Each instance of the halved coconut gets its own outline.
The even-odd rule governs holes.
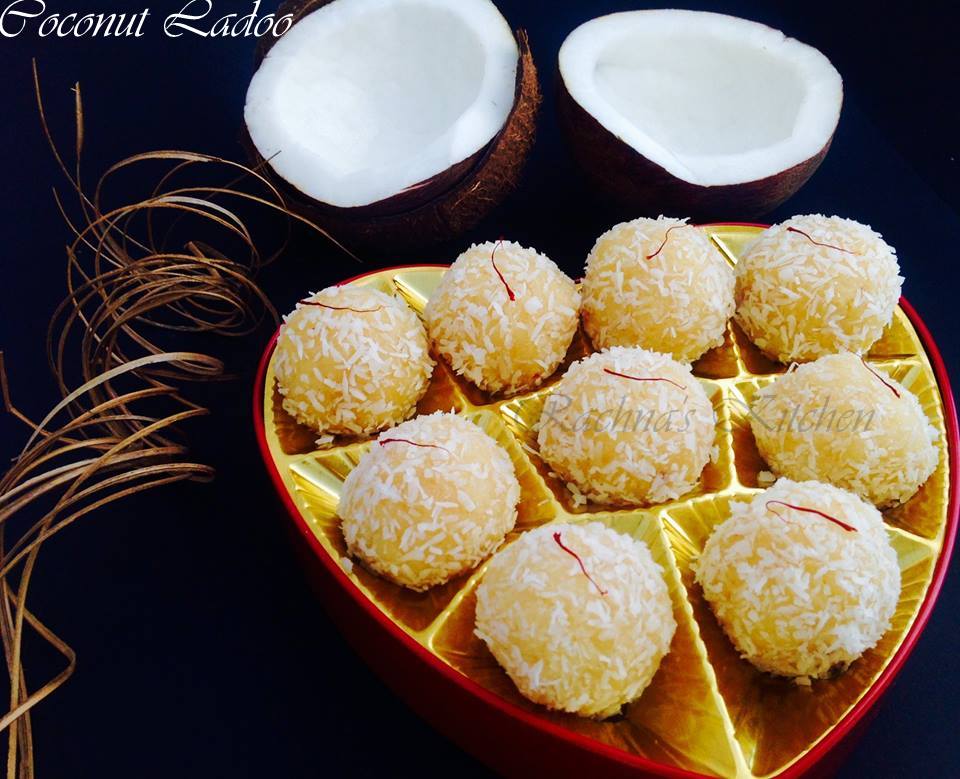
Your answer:
[[[295,210],[325,227],[347,245],[401,249],[450,238],[473,226],[514,187],[533,138],[540,92],[525,33],[515,34],[490,0],[299,0],[283,5],[278,13],[293,13],[296,21],[287,33],[269,47],[248,89],[244,121],[255,152],[282,181]]]
[[[678,10],[620,12],[591,20],[571,32],[559,52],[561,122],[575,157],[594,184],[636,212],[712,218],[758,216],[780,205],[806,181],[825,157],[838,121],[842,102],[842,78],[823,53],[766,26],[726,15]]]

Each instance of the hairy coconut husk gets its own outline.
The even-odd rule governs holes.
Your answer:
[[[474,227],[517,186],[525,161],[534,142],[537,115],[542,96],[527,34],[524,30],[516,30],[519,55],[514,104],[502,129],[486,146],[462,162],[385,200],[359,207],[340,208],[311,199],[280,177],[260,155],[244,126],[241,140],[257,167],[283,193],[288,206],[295,213],[335,234],[340,242],[356,252],[384,251],[405,252],[453,238]],[[280,5],[278,15],[291,14],[295,21],[335,0],[291,0]],[[277,40],[263,41],[257,52],[257,66]]]
[[[606,129],[572,97],[558,73],[557,105],[561,127],[573,157],[589,182],[595,189],[626,209],[634,216],[656,216],[660,214],[691,217],[699,221],[714,221],[733,218],[739,220],[755,218],[770,212],[787,200],[810,178],[825,157],[832,141],[832,136],[818,153],[793,167],[766,178],[733,185],[701,186],[680,179],[645,157]]]

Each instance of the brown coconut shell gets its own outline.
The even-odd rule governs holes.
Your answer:
[[[820,165],[831,145],[832,135],[817,154],[779,173],[761,179],[733,185],[703,186],[684,181],[645,157],[604,127],[571,96],[558,72],[557,107],[561,127],[572,156],[592,186],[635,216],[656,216],[660,214],[690,217],[700,222],[730,219],[747,220],[769,213],[790,198],[810,177]]]
[[[536,69],[525,30],[516,30],[519,53],[514,104],[502,128],[487,145],[470,157],[435,176],[386,199],[359,207],[341,208],[314,200],[281,177],[261,158],[244,125],[242,141],[254,162],[284,195],[291,210],[322,227],[348,248],[357,253],[384,251],[405,252],[454,238],[475,226],[516,187],[524,164],[534,141],[537,117],[542,97]],[[292,14],[295,21],[335,0],[288,0],[279,7],[276,15]],[[277,39],[262,40],[257,52],[257,67]]]

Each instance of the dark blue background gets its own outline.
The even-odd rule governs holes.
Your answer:
[[[90,516],[44,548],[31,594],[34,611],[78,650],[76,677],[34,712],[37,759],[40,776],[314,776],[336,768],[357,775],[412,773],[479,776],[485,769],[423,724],[353,656],[312,598],[285,543],[282,512],[260,465],[249,418],[251,374],[265,334],[229,354],[242,379],[227,390],[198,390],[197,398],[215,403],[215,415],[191,429],[196,452],[220,470],[215,484],[179,486]],[[0,345],[5,350],[16,401],[31,413],[42,412],[55,397],[42,352],[45,322],[63,293],[64,230],[49,189],[62,183],[40,135],[29,72],[29,57],[38,56],[54,130],[69,149],[72,81],[81,81],[87,101],[87,180],[121,156],[154,148],[187,148],[241,158],[238,136],[254,41],[163,37],[159,20],[182,6],[179,0],[157,0],[141,40],[40,41],[33,35],[0,42],[0,258]],[[960,248],[957,81],[960,59],[954,38],[957,20],[945,7],[905,5],[878,13],[879,5],[737,2],[685,4],[762,20],[823,49],[845,77],[846,103],[833,149],[812,181],[771,219],[807,212],[839,213],[871,224],[898,248],[909,297],[929,325],[955,375],[960,362],[954,265]],[[423,261],[449,261],[470,238],[504,235],[535,245],[576,275],[593,240],[611,221],[580,185],[558,138],[551,99],[556,52],[566,33],[589,17],[639,4],[616,2],[501,3],[512,25],[527,27],[547,94],[538,140],[520,192],[463,242],[418,255]],[[956,742],[960,677],[956,667],[960,581],[955,565],[927,631],[880,707],[879,715],[844,770],[846,776],[958,775],[960,750]],[[303,292],[397,258],[385,255],[361,267],[314,241],[302,239],[262,279],[277,307],[287,310]],[[7,418],[0,421],[1,456],[13,455],[25,438],[24,430]],[[30,658],[29,678],[38,681],[58,665],[43,651]],[[51,10],[109,10],[120,3],[51,2]],[[217,12],[248,11],[246,0],[218,0]]]

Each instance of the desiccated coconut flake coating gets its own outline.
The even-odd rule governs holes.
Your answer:
[[[327,288],[299,302],[295,310],[285,317],[277,342],[274,366],[283,408],[299,422],[321,433],[334,434],[367,434],[396,424],[412,414],[418,401],[426,391],[433,367],[423,326],[414,312],[401,301],[372,287],[348,286]]]
[[[749,338],[763,351],[781,362],[806,361],[841,351],[864,353],[878,340],[891,320],[903,286],[895,251],[869,226],[835,216],[796,216],[763,232],[744,252],[736,265],[736,318]]]
[[[579,319],[580,296],[575,283],[544,255],[508,240],[475,245],[463,252],[446,272],[426,306],[425,319],[431,341],[456,372],[486,391],[494,393],[511,393],[535,387],[552,374],[563,359],[576,332]]]
[[[823,357],[794,369],[757,392],[752,404],[750,422],[761,455],[776,473],[795,479],[818,479],[849,490],[881,507],[907,501],[936,469],[939,460],[938,433],[927,418],[916,396],[887,374],[881,366],[866,363],[856,355],[845,353]]]
[[[731,503],[731,516],[714,530],[695,565],[696,578],[723,629],[744,658],[763,671],[795,678],[802,684],[847,667],[880,640],[889,627],[901,592],[900,569],[879,512],[854,494],[821,482],[781,480],[748,503]],[[833,522],[815,510],[834,518]]]
[[[680,361],[691,362],[710,349],[723,343],[727,323],[734,312],[734,272],[702,230],[681,220],[661,216],[657,219],[642,218],[616,225],[598,238],[588,257],[582,287],[584,328],[597,349],[615,346],[637,346],[672,355]]]
[[[378,574],[414,590],[425,590],[470,569],[495,550],[515,524],[520,489],[509,454],[477,425],[455,414],[441,412],[418,417],[381,434],[345,479],[338,510],[349,552]]]
[[[598,718],[615,715],[622,705],[638,698],[653,678],[677,628],[663,574],[644,543],[597,523],[585,524],[548,524],[527,532],[492,558],[477,590],[476,631],[525,697],[546,707]]]
[[[634,505],[663,502],[680,496],[695,486],[705,465],[714,457],[716,415],[708,397],[688,365],[677,362],[669,356],[637,348],[615,347],[593,354],[571,365],[546,401],[538,426],[539,454],[568,485],[576,499],[616,505]]]

